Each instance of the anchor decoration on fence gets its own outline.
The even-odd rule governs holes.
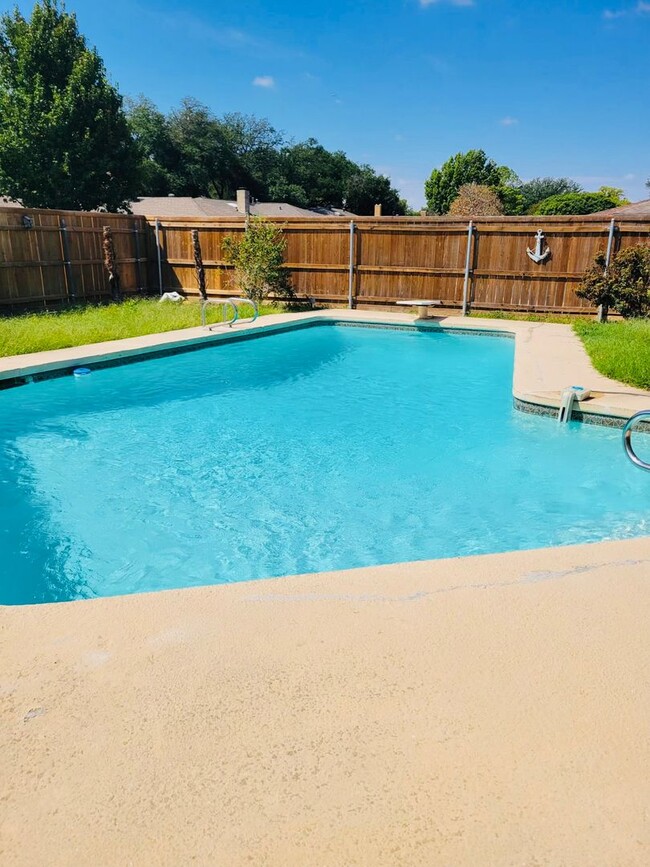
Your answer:
[[[530,259],[538,264],[542,262],[550,255],[551,251],[547,244],[546,249],[542,253],[542,249],[545,237],[541,229],[536,232],[536,245],[534,251],[527,247],[527,253]]]

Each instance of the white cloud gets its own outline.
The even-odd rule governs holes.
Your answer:
[[[606,20],[615,20],[623,17],[650,14],[650,3],[645,0],[637,0],[637,2],[634,6],[623,9],[615,10],[605,9],[602,14],[603,18]]]
[[[269,89],[275,87],[275,79],[271,76],[256,76],[251,83],[255,86]]]
[[[132,0],[131,4],[143,20],[183,38],[183,42],[191,45],[195,42],[200,42],[225,51],[252,56],[258,58],[280,58],[306,60],[308,53],[285,42],[275,42],[234,27],[230,27],[218,22],[213,23],[206,17],[196,15],[191,12],[179,11],[172,14],[161,13],[159,9],[148,8],[152,5]]]
[[[518,119],[510,116],[506,116],[499,121],[502,126],[508,127],[516,125],[520,122]]]
[[[445,3],[455,6],[464,7],[469,7],[475,5],[474,0],[419,0],[420,7],[426,8],[430,6]]]

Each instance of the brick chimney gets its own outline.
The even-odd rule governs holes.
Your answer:
[[[237,189],[237,211],[247,217],[250,215],[250,192],[245,189]]]

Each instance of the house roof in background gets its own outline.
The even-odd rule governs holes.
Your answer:
[[[236,201],[195,197],[165,196],[163,197],[141,197],[129,204],[134,214],[168,217],[198,216],[219,217],[244,216],[238,209]],[[255,202],[250,204],[250,213],[255,216],[300,217],[335,216],[356,216],[350,212],[342,209],[316,208],[312,209],[302,208],[283,202]]]
[[[129,203],[133,214],[165,217],[231,217],[244,216],[237,208],[237,201],[197,197],[164,196],[160,197],[141,197]],[[347,210],[336,208],[301,208],[285,202],[253,202],[250,206],[250,213],[256,216],[279,217],[318,217],[322,216],[353,217],[357,215]],[[24,208],[22,204],[6,197],[0,196],[0,207]]]
[[[613,218],[618,216],[623,217],[631,217],[646,218],[650,217],[650,199],[646,199],[641,201],[598,212],[591,216],[609,216]]]

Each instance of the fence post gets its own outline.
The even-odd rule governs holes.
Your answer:
[[[135,265],[136,281],[136,290],[139,294],[143,291],[142,280],[140,256],[140,249],[139,228],[137,223],[135,223],[133,232],[134,232]]]
[[[65,219],[61,217],[59,223],[63,257],[63,261],[66,279],[66,284],[68,300],[72,302],[76,299],[76,295],[71,265],[69,249],[69,242],[67,232],[67,225]]]
[[[467,243],[463,292],[462,315],[466,316],[468,312],[469,291],[470,273],[471,250],[473,235],[473,221],[470,220],[468,227]]]
[[[158,277],[159,289],[159,294],[163,295],[162,268],[161,252],[160,237],[160,220],[156,218],[155,227],[155,237],[157,252]]]
[[[191,236],[195,267],[195,271],[199,292],[202,300],[207,300],[205,272],[203,262],[198,230],[192,228]]]
[[[353,309],[354,305],[353,293],[354,289],[354,258],[355,236],[355,224],[353,220],[350,223],[349,250],[348,300],[348,305],[349,309]]]
[[[606,275],[610,264],[613,246],[615,227],[615,220],[613,217],[610,222],[605,264],[604,273]],[[606,322],[608,314],[608,309],[607,305],[599,305],[598,310],[597,318],[599,322]]]

